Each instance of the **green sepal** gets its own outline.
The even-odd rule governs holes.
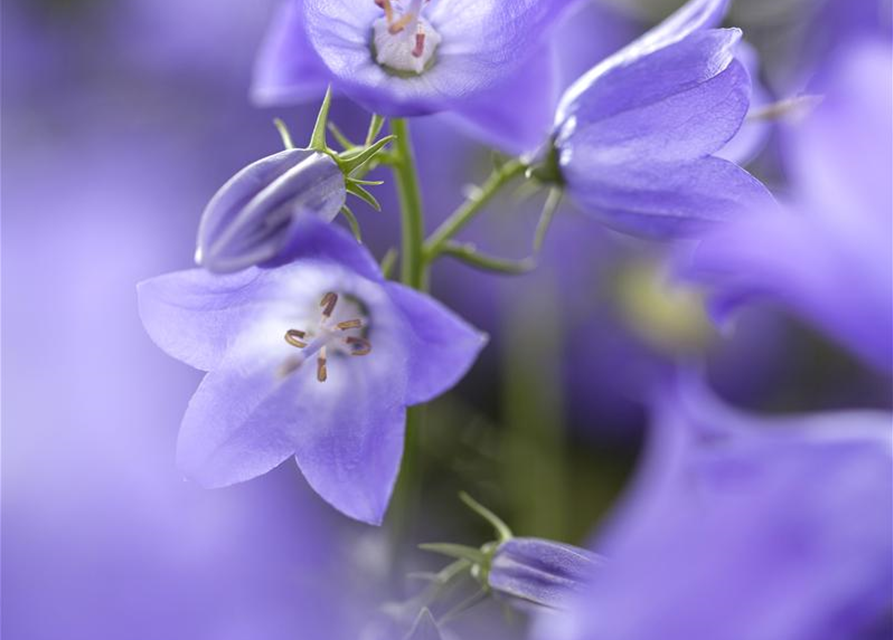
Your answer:
[[[362,239],[360,226],[355,214],[351,211],[347,205],[343,205],[339,212],[347,221],[350,227],[351,231],[358,243],[362,243]]]
[[[329,153],[326,136],[328,117],[331,104],[332,91],[330,85],[327,90],[322,104],[310,139],[309,148],[322,153]]]
[[[560,206],[563,195],[563,191],[559,188],[552,188],[549,192],[540,216],[535,233],[533,245],[534,254],[538,254],[541,250],[555,214]]]
[[[275,118],[273,122],[281,138],[283,145],[287,151],[296,148],[294,144],[289,130],[283,120],[279,118]]]
[[[382,274],[385,279],[389,279],[397,260],[399,253],[396,248],[392,247],[384,255],[380,263],[380,267]]]
[[[493,526],[498,536],[500,542],[504,542],[513,538],[513,533],[506,523],[494,513],[463,491],[458,494],[463,503]]]
[[[347,137],[334,123],[330,122],[327,125],[328,131],[332,133],[336,140],[345,150],[349,150],[357,148],[358,146],[347,138]]]
[[[386,120],[383,116],[373,113],[369,126],[365,142],[365,146],[371,145],[381,132]]]
[[[349,178],[345,181],[345,185],[347,192],[361,199],[372,207],[377,211],[381,211],[381,205],[374,196],[361,186],[351,179]]]
[[[387,145],[397,138],[393,134],[380,139],[373,144],[360,150],[350,150],[337,156],[336,159],[345,175],[348,176],[362,167],[376,156]]]
[[[559,153],[554,140],[550,140],[548,149],[542,161],[529,167],[525,174],[528,179],[534,179],[545,185],[564,185],[564,179],[560,168]]]
[[[464,545],[449,543],[428,543],[419,545],[419,549],[461,560],[465,560],[475,565],[479,565],[487,561],[487,557],[480,549]]]

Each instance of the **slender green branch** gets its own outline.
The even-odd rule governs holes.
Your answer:
[[[435,231],[426,242],[424,248],[424,259],[430,264],[444,249],[447,243],[463,228],[508,184],[526,171],[527,165],[519,159],[513,159],[494,169],[490,176],[483,185],[479,188],[446,220]]]
[[[426,266],[423,259],[424,228],[421,196],[411,142],[408,123],[403,119],[392,119],[391,130],[396,137],[394,144],[395,160],[392,167],[396,182],[401,210],[402,241],[401,246],[401,281],[408,286],[422,290],[426,284]]]

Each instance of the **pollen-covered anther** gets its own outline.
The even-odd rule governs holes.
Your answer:
[[[327,347],[323,346],[320,351],[319,355],[317,359],[317,380],[320,382],[325,382],[327,379],[327,361],[326,348]]]
[[[345,343],[351,347],[351,355],[356,356],[364,356],[369,354],[372,349],[371,343],[366,339],[355,337],[349,337],[345,339]]]
[[[351,320],[340,322],[336,325],[338,329],[344,331],[354,329],[362,328],[363,324],[362,319],[351,319]]]
[[[320,305],[323,309],[322,314],[324,318],[330,318],[338,301],[338,295],[333,292],[327,292],[321,300]]]
[[[286,332],[285,337],[286,342],[294,347],[302,349],[307,347],[307,343],[302,340],[306,337],[306,332],[295,329],[291,329]]]

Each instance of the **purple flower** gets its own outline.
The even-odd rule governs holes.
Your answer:
[[[893,370],[893,276],[890,266],[893,255],[893,204],[889,184],[893,168],[890,113],[893,109],[890,72],[893,61],[888,43],[866,43],[854,49],[832,67],[827,82],[822,84],[825,100],[810,117],[787,133],[794,185],[793,200],[787,209],[740,221],[707,237],[682,272],[709,288],[715,313],[721,317],[742,304],[764,299],[779,302],[809,321],[869,363],[883,370]]]
[[[543,620],[542,637],[549,640],[652,639],[690,639],[784,638],[788,640],[830,640],[865,637],[887,628],[893,578],[893,521],[890,517],[893,464],[890,413],[855,411],[763,420],[729,409],[702,391],[683,389],[682,393],[665,395],[658,407],[651,449],[630,497],[602,536],[598,546],[610,560],[594,577],[590,588],[564,620]]]
[[[213,197],[204,211],[199,229],[196,262],[211,271],[222,273],[237,271],[254,265],[267,263],[277,257],[292,237],[299,213],[310,212],[327,222],[333,220],[345,204],[346,192],[345,180],[341,169],[331,156],[308,149],[289,149],[254,162],[237,173]]]
[[[616,229],[641,235],[662,237],[693,234],[754,207],[771,206],[772,198],[762,184],[735,164],[714,155],[736,135],[749,109],[751,84],[746,68],[735,58],[735,48],[742,34],[738,29],[709,29],[721,20],[727,4],[724,0],[693,0],[662,24],[592,69],[567,90],[561,100],[555,121],[554,170],[574,200]]]
[[[486,140],[512,150],[525,150],[539,145],[547,134],[555,100],[551,51],[545,39],[548,31],[572,0],[296,0],[287,1],[277,16],[258,59],[253,92],[258,103],[270,104],[318,97],[329,83],[371,111],[400,118],[449,110]]]
[[[601,558],[592,552],[570,545],[537,538],[512,538],[499,544],[492,559],[487,578],[488,584],[493,590],[533,604],[559,609],[567,608],[574,596],[581,592],[601,563]]]
[[[217,276],[200,269],[170,274],[139,284],[141,318],[152,339],[170,355],[208,372],[186,410],[179,438],[178,461],[185,473],[206,487],[218,487],[260,476],[294,454],[307,481],[325,499],[347,515],[369,523],[380,524],[393,487],[402,454],[405,407],[430,400],[453,386],[473,363],[486,338],[429,297],[383,279],[371,256],[342,229],[305,215],[296,224],[302,242],[292,255],[295,261],[275,269],[251,268],[233,275]]]

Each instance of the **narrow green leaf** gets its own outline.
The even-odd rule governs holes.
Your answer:
[[[350,141],[342,131],[335,124],[330,122],[327,126],[328,130],[332,133],[338,143],[346,150],[354,149],[358,146]]]
[[[285,123],[277,117],[273,122],[280,136],[285,149],[289,150],[296,148],[292,140],[291,135]]]
[[[368,204],[376,210],[381,212],[381,207],[380,205],[374,196],[361,186],[352,180],[348,179],[345,183],[347,192],[358,197]]]
[[[534,237],[533,248],[534,254],[538,254],[541,250],[555,214],[559,207],[563,196],[561,189],[553,188],[549,192],[538,222]]]
[[[480,269],[510,275],[522,275],[528,273],[536,268],[536,261],[532,256],[520,260],[506,259],[489,256],[479,252],[473,243],[457,243],[452,241],[445,244],[441,250],[442,254],[447,255]]]
[[[391,135],[380,139],[372,145],[365,148],[359,153],[355,154],[354,153],[340,155],[342,170],[346,175],[349,175],[361,167],[374,157],[388,144],[397,138]]]
[[[459,495],[462,502],[492,525],[497,533],[500,543],[514,538],[511,530],[504,521],[497,516],[490,510],[478,502],[463,490]]]
[[[389,279],[397,260],[399,253],[396,248],[391,247],[385,254],[380,263],[380,268],[385,279]]]
[[[329,110],[330,110],[332,93],[330,85],[327,90],[322,104],[311,136],[309,147],[314,150],[324,153],[328,150],[326,138],[326,134]]]
[[[340,212],[347,221],[354,236],[358,243],[362,243],[361,231],[359,223],[356,217],[347,205],[343,205]]]
[[[461,560],[466,560],[473,564],[480,564],[485,562],[486,558],[483,552],[477,548],[464,545],[449,543],[427,543],[419,545],[420,549],[434,553]]]
[[[370,146],[380,133],[385,123],[385,119],[383,116],[373,113],[369,126],[365,142],[365,146]]]

